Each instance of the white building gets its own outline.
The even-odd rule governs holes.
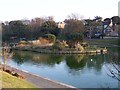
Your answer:
[[[64,29],[63,28],[65,27],[65,23],[63,22],[59,22],[58,24],[58,28]]]

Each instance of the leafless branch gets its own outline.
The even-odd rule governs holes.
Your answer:
[[[105,70],[108,76],[112,77],[113,78],[118,80],[119,82],[120,80],[119,76],[120,78],[120,74],[119,65],[117,63],[113,62],[111,64],[112,69],[107,65],[106,64],[107,71]]]

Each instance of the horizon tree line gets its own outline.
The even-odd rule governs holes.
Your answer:
[[[102,23],[104,20],[106,23],[106,25],[110,25],[111,21],[112,22],[112,26],[113,30],[115,30],[115,26],[118,25],[120,25],[120,17],[118,16],[114,16],[111,18],[105,18],[102,22],[102,18],[103,17],[97,16],[92,20],[90,19],[86,19],[84,20],[80,19],[78,15],[76,14],[72,14],[67,17],[69,18],[64,20],[65,26],[63,29],[59,28],[57,22],[55,22],[53,17],[52,16],[36,18],[29,20],[16,20],[8,22],[6,22],[2,23],[2,41],[7,41],[11,42],[12,39],[16,38],[18,41],[21,38],[26,38],[28,40],[32,40],[37,39],[42,36],[46,34],[53,34],[59,39],[72,40],[72,41],[76,40],[76,42],[79,41],[81,41],[86,37],[85,34],[88,29],[92,29],[94,31],[95,31],[94,28],[95,28],[100,25],[102,25]],[[118,28],[118,33],[120,33],[120,31]],[[86,21],[86,23],[82,22],[85,21]]]

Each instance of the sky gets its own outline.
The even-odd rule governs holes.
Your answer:
[[[84,19],[89,19],[87,18],[93,19],[95,15],[96,16],[100,16],[104,18],[112,18],[110,17],[118,15],[118,3],[120,0],[0,0],[0,21],[9,21],[16,20],[27,19],[31,19],[37,17],[53,16],[55,21],[63,21],[68,17],[66,16],[73,14],[71,13],[77,14]]]

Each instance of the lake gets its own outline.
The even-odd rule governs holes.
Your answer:
[[[110,75],[108,68],[115,71],[113,66],[111,63],[116,61],[117,63],[119,59],[118,54],[120,50],[118,49],[120,48],[108,48],[108,53],[106,54],[88,55],[82,54],[78,55],[72,54],[74,55],[70,55],[46,54],[42,54],[34,52],[26,51],[14,51],[14,55],[11,60],[10,58],[7,62],[7,64],[15,67],[29,72],[35,74],[54,80],[67,84],[74,86],[78,88],[118,88],[118,80],[115,79],[109,76],[108,77],[108,73]],[[2,58],[1,59],[2,61]]]

